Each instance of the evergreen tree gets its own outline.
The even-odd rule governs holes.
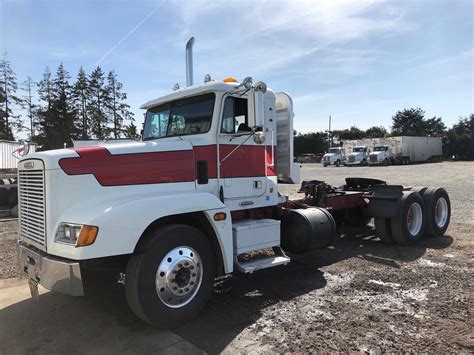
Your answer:
[[[32,140],[35,135],[35,128],[37,124],[35,117],[36,115],[36,104],[33,103],[33,88],[35,84],[31,77],[28,76],[26,80],[22,84],[22,90],[26,93],[23,97],[23,107],[27,112],[27,116],[29,120],[30,140]]]
[[[72,89],[69,83],[69,76],[62,63],[57,70],[55,78],[52,81],[48,69],[45,73],[45,77],[40,83],[41,99],[47,103],[46,107],[41,110],[40,119],[40,133],[37,139],[44,150],[59,148],[72,145],[72,139],[76,134],[76,130],[74,124],[76,114],[73,103],[72,93]]]
[[[106,115],[107,104],[110,98],[104,87],[104,74],[99,65],[91,74],[89,81],[90,96],[88,102],[88,107],[87,111],[89,116],[92,129],[92,133],[94,137],[101,140],[106,139],[110,136],[110,129],[108,126],[109,121]]]
[[[137,131],[137,127],[132,121],[130,124],[126,126],[125,133],[125,137],[129,139],[138,140],[141,138],[140,133],[139,135]]]
[[[0,62],[0,139],[13,140],[13,128],[17,131],[22,131],[23,125],[19,115],[14,115],[12,109],[13,105],[22,105],[22,99],[16,95],[18,87],[16,75],[11,68],[6,54],[6,52]]]
[[[82,66],[81,66],[78,74],[76,82],[73,88],[73,94],[75,102],[75,106],[78,113],[77,118],[76,126],[82,139],[90,139],[90,129],[88,115],[88,99],[90,95],[89,80]]]
[[[50,69],[46,67],[41,81],[37,83],[37,91],[40,101],[40,102],[44,102],[44,105],[39,106],[37,110],[38,120],[38,131],[36,136],[32,137],[34,141],[40,144],[40,148],[43,148],[42,145],[47,140],[47,136],[51,130],[52,112],[51,108],[53,103],[53,86],[52,75]]]
[[[126,130],[125,121],[133,121],[133,113],[129,110],[130,106],[124,102],[127,98],[127,94],[122,92],[123,84],[117,80],[117,76],[114,71],[110,71],[107,77],[107,85],[106,87],[107,97],[109,100],[107,104],[108,111],[110,112],[111,120],[113,124],[113,135],[114,139],[118,139],[122,134]]]
[[[53,85],[52,76],[50,69],[46,66],[43,76],[42,80],[37,84],[38,88],[38,93],[40,100],[45,102],[46,104],[46,110],[49,110],[51,107],[53,99],[52,89]]]

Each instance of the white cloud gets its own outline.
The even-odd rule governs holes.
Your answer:
[[[340,68],[347,73],[358,73],[364,69],[356,69],[370,63],[372,53],[351,49],[353,44],[377,35],[392,36],[413,29],[414,25],[405,21],[401,11],[388,3],[380,1],[359,0],[357,1],[339,1],[239,2],[235,3],[198,1],[179,3],[182,26],[181,37],[185,38],[193,34],[198,36],[199,50],[205,52],[212,62],[223,62],[239,70],[250,67],[255,74],[264,75],[294,65],[293,71],[305,72],[316,69],[312,64],[317,58],[321,58],[338,50],[345,51],[344,57],[336,58],[332,55],[332,67]],[[352,69],[347,70],[349,61]]]

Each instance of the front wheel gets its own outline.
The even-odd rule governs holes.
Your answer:
[[[341,163],[340,160],[337,160],[335,164],[337,168],[338,167],[342,164]]]
[[[211,294],[216,272],[216,266],[212,248],[208,239],[196,228],[184,225],[170,225],[160,227],[154,230],[147,236],[148,240],[130,259],[127,266],[125,288],[127,301],[134,313],[143,320],[157,327],[168,328],[175,327],[197,316],[207,302]]]

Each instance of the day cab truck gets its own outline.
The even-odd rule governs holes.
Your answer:
[[[388,145],[375,145],[372,152],[370,154],[369,158],[368,165],[390,165],[394,159],[391,153],[391,147]]]
[[[324,155],[321,160],[321,164],[322,163],[325,168],[329,165],[333,165],[338,167],[344,164],[346,160],[345,151],[346,150],[342,147],[331,147],[333,148],[329,148],[328,152],[324,154]]]
[[[425,236],[443,236],[449,224],[451,208],[447,191],[438,187],[413,189],[373,179],[347,178],[344,186],[337,188],[318,180],[302,181],[300,198],[292,200],[278,193],[279,184],[299,183],[299,165],[293,162],[293,104],[289,94],[274,92],[261,82],[255,83],[249,77],[239,83],[236,79],[213,80],[207,75],[204,83],[192,84],[192,38],[187,45],[187,86],[145,103],[142,107],[146,112],[141,142],[63,149],[32,153],[20,160],[18,166],[19,213],[20,228],[18,246],[20,270],[28,277],[32,297],[39,299],[38,283],[52,291],[81,297],[88,292],[88,279],[101,275],[101,270],[108,267],[123,287],[130,309],[143,321],[159,327],[174,327],[197,316],[209,299],[216,279],[236,272],[253,273],[261,269],[286,265],[294,255],[330,245],[335,239],[337,226],[353,223],[363,224],[375,217],[376,231],[383,242],[390,244],[413,245]],[[278,267],[273,276],[278,279]],[[110,280],[103,278],[102,285]]]
[[[442,137],[426,137],[404,136],[395,136],[395,137],[368,139],[369,142],[377,141],[369,158],[369,165],[404,165],[412,163],[437,162],[442,160]]]
[[[363,165],[368,165],[369,152],[367,146],[356,146],[352,148],[352,152],[348,155],[347,161],[346,159],[345,164],[346,166]]]

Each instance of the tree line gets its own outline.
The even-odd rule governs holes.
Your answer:
[[[40,81],[36,82],[29,76],[19,86],[16,76],[5,54],[0,62],[0,139],[14,140],[14,133],[26,131],[30,141],[36,142],[44,150],[72,146],[72,139],[112,139],[126,138],[135,139],[139,138],[130,107],[126,102],[128,96],[123,90],[123,85],[118,79],[117,73],[113,69],[106,74],[99,65],[88,75],[81,65],[75,80],[72,81],[70,75],[61,62],[54,75],[48,67],[44,71]],[[25,111],[26,115],[22,117],[18,111]]]
[[[344,140],[352,140],[368,138],[378,138],[394,136],[435,136],[443,138],[443,152],[446,157],[463,160],[474,160],[474,113],[467,117],[462,117],[454,124],[452,128],[448,129],[440,117],[425,118],[425,112],[420,108],[412,108],[408,109],[400,110],[392,117],[392,124],[390,132],[384,126],[375,126],[365,130],[359,129],[356,125],[344,130],[324,131],[303,134],[295,132],[294,143],[295,155],[307,153],[321,153],[326,151],[331,146],[337,145]]]

